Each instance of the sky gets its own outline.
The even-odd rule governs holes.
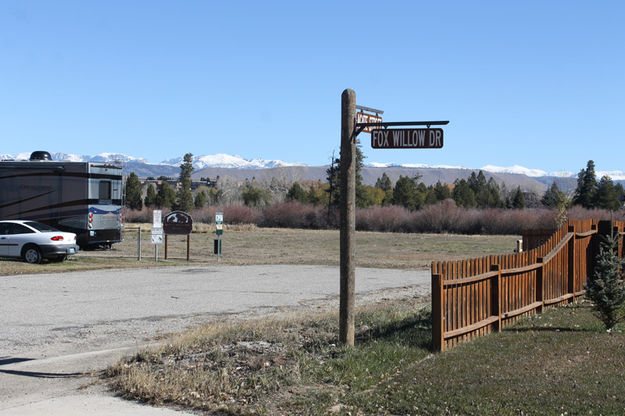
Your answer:
[[[620,1],[379,1],[251,2],[177,1],[1,1],[0,5],[0,153],[13,154],[35,150],[90,155],[106,152],[121,153],[157,162],[191,153],[201,155],[220,153],[317,165],[327,165],[340,146],[341,93],[348,87],[356,92],[357,104],[384,110],[384,121],[446,120],[443,149],[371,150],[369,133],[359,135],[367,162],[440,165],[472,167],[519,165],[540,170],[579,172],[591,158],[599,171],[625,170],[623,151],[625,136],[625,3]]]

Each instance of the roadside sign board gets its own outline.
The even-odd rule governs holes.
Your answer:
[[[153,213],[153,228],[161,228],[162,226],[162,211],[160,210],[154,210]]]
[[[443,129],[439,128],[418,128],[416,129],[374,129],[371,134],[371,146],[375,149],[408,149],[412,148],[421,149],[443,148]]]
[[[216,232],[217,235],[219,236],[223,234],[223,212],[217,212],[215,216]]]
[[[163,228],[159,227],[155,228],[152,228],[151,237],[152,244],[162,244],[163,242]]]
[[[192,219],[189,214],[181,211],[173,211],[163,218],[163,227],[166,234],[173,235],[189,235],[192,230]]]
[[[375,115],[362,112],[358,112],[357,114],[356,112],[356,123],[381,123],[382,121],[382,117],[378,115]],[[365,127],[362,131],[366,133],[371,133],[374,128],[375,127]]]

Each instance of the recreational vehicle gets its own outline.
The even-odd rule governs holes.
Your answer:
[[[123,222],[122,203],[122,168],[114,164],[106,163],[52,161],[49,153],[40,151],[32,153],[29,161],[0,161],[0,220],[16,219],[37,221],[51,225],[61,230],[76,233],[78,245],[84,249],[107,246],[120,241]]]

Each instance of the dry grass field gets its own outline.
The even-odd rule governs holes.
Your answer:
[[[358,267],[371,267],[409,269],[428,268],[432,260],[454,260],[485,255],[512,252],[518,236],[492,236],[356,232],[356,259]],[[254,226],[234,226],[225,229],[222,238],[222,249],[221,264],[232,265],[271,264],[304,264],[339,265],[339,232],[335,230],[317,230],[258,228]],[[130,268],[188,264],[186,260],[186,236],[168,236],[168,260],[164,259],[165,245],[159,246],[159,261],[155,264],[155,249],[151,242],[150,224],[142,224],[142,260],[138,262],[138,225],[132,224],[126,228],[122,242],[114,245],[111,250],[82,251],[63,263],[44,263],[40,265],[29,265],[20,261],[0,260],[0,275],[55,272],[105,268]],[[217,256],[213,254],[214,226],[196,224],[190,239],[190,263],[194,265],[217,265]]]

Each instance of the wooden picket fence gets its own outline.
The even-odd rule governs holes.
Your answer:
[[[492,256],[459,261],[433,262],[431,267],[432,277],[432,326],[433,350],[440,351],[453,346],[460,342],[495,331],[500,331],[505,325],[517,320],[522,316],[539,312],[546,308],[573,301],[584,292],[587,276],[591,274],[598,247],[598,234],[608,234],[613,226],[623,240],[625,222],[600,221],[589,219],[568,222],[548,237],[533,233],[530,238],[543,243],[525,252]],[[623,256],[622,243],[618,255]]]

